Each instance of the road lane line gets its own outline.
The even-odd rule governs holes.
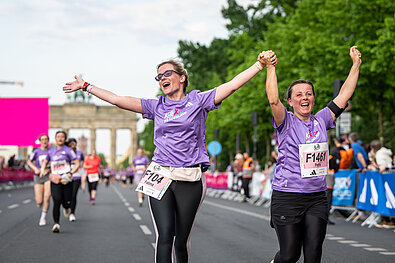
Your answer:
[[[339,237],[333,236],[334,237],[329,237],[326,239],[331,240],[343,240],[344,238],[343,237]]]
[[[133,217],[138,221],[142,220],[141,219],[140,215],[135,213],[134,215],[133,213]]]
[[[242,214],[248,215],[254,217],[268,221],[270,221],[270,217],[268,216],[262,215],[257,213],[251,212],[248,211],[235,208],[229,207],[222,205],[214,203],[215,202],[207,201],[205,199],[204,203],[209,205],[221,208],[227,210],[235,212]]]
[[[340,240],[337,242],[345,244],[353,244],[357,243],[357,241],[349,240]]]
[[[379,252],[380,254],[385,255],[395,255],[395,252]]]
[[[134,212],[136,210],[132,207],[128,207],[128,209],[130,212]]]
[[[127,202],[123,203],[125,204],[125,206],[129,207],[130,205],[131,204]]]
[[[13,209],[19,207],[19,204],[11,204],[13,205],[9,205],[8,208],[9,209]]]
[[[142,230],[145,235],[152,235],[152,233],[146,225],[140,225],[141,230]]]
[[[373,251],[388,251],[386,249],[380,248],[372,248],[368,247],[363,249],[366,249],[364,250]]]
[[[21,202],[24,204],[27,204],[31,202],[31,199],[27,199]]]
[[[372,245],[364,244],[350,244],[351,246],[356,247],[369,247]]]

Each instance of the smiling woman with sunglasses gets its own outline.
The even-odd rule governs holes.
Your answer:
[[[155,147],[152,170],[160,170],[170,178],[170,184],[160,200],[150,197],[149,203],[156,234],[155,262],[172,262],[172,251],[174,246],[176,262],[188,262],[190,247],[190,236],[196,213],[204,198],[206,190],[205,178],[203,172],[210,164],[205,141],[205,122],[209,111],[219,108],[222,101],[246,83],[263,69],[264,65],[258,61],[228,82],[208,91],[202,92],[194,90],[186,95],[186,89],[189,83],[187,72],[181,64],[172,60],[160,63],[157,67],[158,74],[155,78],[158,82],[165,96],[160,96],[156,99],[141,99],[133,97],[118,96],[109,91],[99,88],[88,83],[76,75],[74,81],[66,84],[63,88],[64,92],[69,93],[81,89],[90,93],[101,99],[121,108],[142,114],[143,118],[154,120],[155,130],[154,141]],[[275,57],[271,63],[276,64]]]

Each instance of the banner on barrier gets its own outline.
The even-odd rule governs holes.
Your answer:
[[[355,194],[356,186],[356,176],[357,170],[353,169],[354,170],[340,170],[336,173],[335,174],[335,183],[333,193],[333,198],[332,205],[348,206],[352,206],[354,203],[353,204]]]
[[[358,200],[357,204],[357,208],[370,211],[389,216],[395,216],[395,173],[386,174],[382,174],[377,171],[366,171],[365,174],[361,173],[359,175]]]

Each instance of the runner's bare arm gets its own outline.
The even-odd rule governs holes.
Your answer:
[[[40,174],[41,169],[38,169],[34,163],[29,160],[28,159],[27,164],[27,165],[33,170],[35,174]]]
[[[95,86],[90,84],[91,88],[90,93],[99,98],[116,106],[120,108],[132,111],[138,113],[143,113],[140,99],[135,97],[127,96],[119,96],[107,90],[99,88]],[[71,93],[76,91],[82,88],[85,82],[83,79],[78,76],[75,76],[75,81],[66,83],[62,90],[66,93]]]
[[[261,63],[265,64],[267,68],[266,87],[266,91],[268,99],[273,115],[274,120],[277,127],[282,123],[284,119],[285,113],[284,107],[279,98],[278,86],[277,82],[277,78],[275,70],[275,64],[270,64],[270,59],[275,58],[276,64],[277,62],[275,53],[271,51],[267,51],[260,59]]]
[[[40,177],[42,177],[45,173],[45,168],[47,165],[49,161],[45,159],[42,161],[40,172]]]
[[[76,160],[73,160],[74,166],[71,171],[72,174],[76,173],[78,170],[80,166],[80,163],[78,159],[74,159]]]
[[[347,104],[347,103],[353,94],[355,90],[357,83],[359,75],[359,71],[361,63],[361,53],[358,51],[357,46],[354,46],[350,48],[350,56],[352,60],[353,64],[351,68],[348,76],[346,80],[340,90],[338,95],[337,96],[333,101],[339,108],[343,109]],[[331,111],[332,116],[335,121],[335,114]]]
[[[264,65],[258,61],[256,63],[247,69],[240,73],[231,80],[228,82],[221,85],[217,87],[214,101],[217,105],[218,104],[232,94],[251,79],[258,73],[263,69]],[[258,55],[258,58],[262,55],[263,51],[262,53]]]

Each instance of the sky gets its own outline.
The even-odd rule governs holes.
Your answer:
[[[0,31],[1,35],[0,48],[0,81],[23,81],[25,85],[0,85],[0,97],[48,97],[50,105],[58,105],[66,102],[66,96],[61,89],[65,82],[72,81],[75,74],[81,74],[84,80],[120,95],[148,98],[153,98],[157,94],[159,86],[154,79],[157,64],[170,58],[176,58],[179,39],[208,44],[215,38],[226,38],[228,34],[225,25],[227,21],[221,16],[221,8],[226,5],[226,0],[169,0],[165,1],[153,0],[114,0],[110,1],[100,0],[65,1],[59,0],[1,0],[0,5]],[[122,137],[129,141],[130,136],[121,131],[116,143],[125,146]],[[89,137],[89,132],[73,130],[73,137],[82,134]],[[144,121],[138,121],[138,132],[144,128]],[[93,102],[99,105],[109,105],[95,98]],[[120,154],[125,149],[118,149],[116,154]],[[99,132],[98,140],[103,141]],[[109,151],[109,145],[105,151]]]

